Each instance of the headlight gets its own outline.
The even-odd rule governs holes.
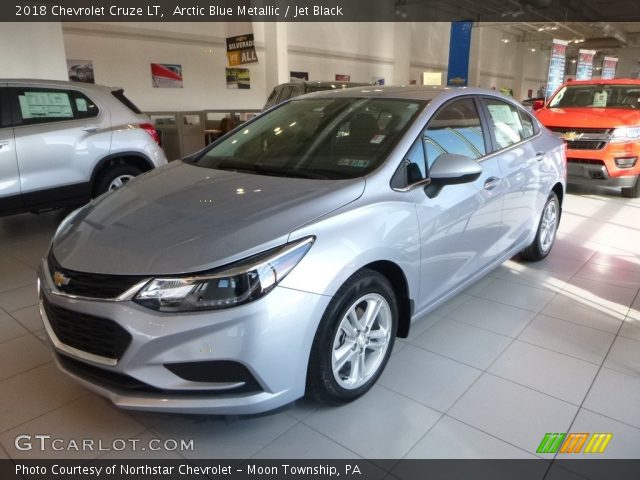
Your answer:
[[[163,312],[183,312],[229,308],[253,301],[269,293],[301,260],[314,242],[314,237],[308,237],[267,251],[240,261],[221,270],[188,277],[169,277],[152,279],[134,298],[135,302],[146,307]]]
[[[620,143],[625,142],[636,141],[640,140],[640,127],[622,127],[614,129],[611,138],[611,142]]]

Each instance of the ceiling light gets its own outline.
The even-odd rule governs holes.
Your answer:
[[[510,42],[511,41],[507,38],[503,38],[502,37],[501,42],[506,44]]]
[[[532,52],[536,52],[536,48],[530,48],[531,53]]]

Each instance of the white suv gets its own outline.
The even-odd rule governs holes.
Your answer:
[[[116,188],[135,176],[166,163],[166,158],[159,144],[159,136],[149,119],[130,101],[124,96],[122,89],[73,82],[38,80],[0,80],[0,216],[9,214],[82,204],[110,189]]]

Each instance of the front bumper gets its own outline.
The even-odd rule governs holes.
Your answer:
[[[108,398],[121,408],[181,413],[242,414],[257,413],[273,409],[294,401],[304,395],[309,354],[315,333],[330,297],[279,287],[255,302],[229,309],[205,312],[176,314],[161,313],[142,307],[131,301],[112,301],[83,299],[60,294],[54,286],[44,259],[39,272],[40,309],[47,334],[56,353],[56,361],[61,370],[89,389]],[[131,340],[121,357],[117,359],[105,358],[60,342],[47,315],[52,307],[73,314],[109,319],[130,334]],[[241,382],[193,381],[170,371],[167,365],[195,363],[205,369],[213,362],[239,364],[249,372],[256,388],[247,389]],[[127,380],[114,383],[113,378]]]
[[[586,164],[569,161],[567,167],[567,184],[580,185],[611,187],[634,187],[636,180],[636,175],[611,177],[608,172],[607,167],[603,164]]]

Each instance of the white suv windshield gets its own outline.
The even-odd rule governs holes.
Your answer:
[[[296,100],[268,112],[226,138],[191,163],[204,167],[269,175],[326,179],[342,179],[359,177],[371,172],[381,164],[426,102],[414,100],[367,98],[323,98]]]

